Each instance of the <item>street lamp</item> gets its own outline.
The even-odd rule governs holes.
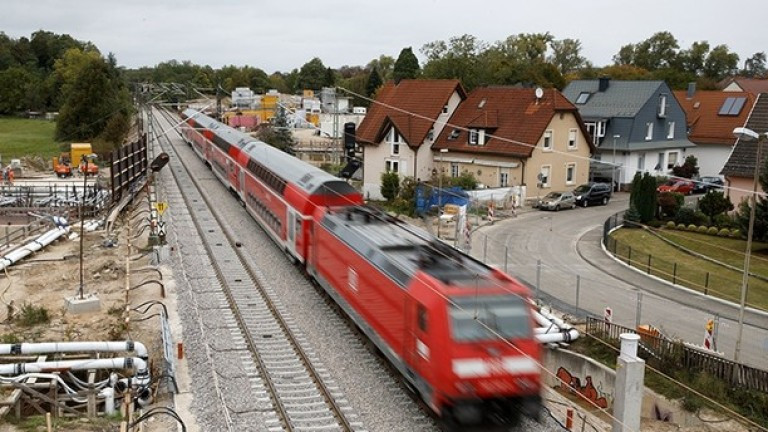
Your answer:
[[[613,162],[612,171],[612,185],[611,183],[612,190],[616,189],[616,183],[617,185],[616,176],[616,140],[621,137],[620,136],[619,134],[614,134],[613,137],[613,157],[612,164]]]
[[[760,134],[748,128],[742,127],[738,127],[733,130],[733,134],[740,140],[742,139],[746,141],[756,140],[757,146],[755,164],[753,175],[753,184],[752,193],[750,199],[750,215],[749,219],[748,230],[741,290],[737,337],[735,347],[734,360],[739,362],[742,338],[745,307],[748,284],[752,242],[753,237],[757,191],[759,175],[759,169],[761,158],[761,152],[762,138],[768,137],[768,133],[764,134]]]
[[[439,160],[440,164],[438,172],[438,228],[437,237],[439,240],[441,230],[442,220],[441,215],[442,199],[442,188],[443,166],[443,155],[448,152],[448,149],[439,149]]]

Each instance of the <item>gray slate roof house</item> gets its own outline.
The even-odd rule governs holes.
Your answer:
[[[726,177],[727,193],[733,203],[737,205],[743,199],[748,197],[753,187],[753,182],[756,165],[760,172],[764,171],[765,164],[768,157],[768,140],[765,135],[768,130],[768,93],[759,94],[755,103],[744,126],[763,136],[760,140],[762,148],[759,162],[757,158],[757,141],[751,140],[738,139],[730,155],[721,172]],[[760,183],[758,182],[757,188],[758,192],[763,192]]]
[[[593,176],[611,179],[612,167],[616,166],[616,183],[629,184],[636,172],[649,172],[655,175],[668,175],[673,166],[681,164],[685,158],[685,150],[696,146],[687,139],[685,114],[670,88],[662,81],[614,81],[609,78],[601,78],[597,80],[573,80],[563,91],[564,96],[577,106],[597,149],[594,158],[602,162],[594,163],[592,168]]]

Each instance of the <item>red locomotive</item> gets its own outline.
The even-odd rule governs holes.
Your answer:
[[[362,204],[362,196],[345,182],[291,156],[192,110],[183,112],[183,135],[221,180],[245,202],[246,208],[279,245],[304,266],[305,270],[340,306],[401,374],[404,380],[446,424],[463,425],[514,424],[519,413],[537,416],[540,404],[540,347],[534,336],[528,289],[516,280],[448,246],[421,230]]]

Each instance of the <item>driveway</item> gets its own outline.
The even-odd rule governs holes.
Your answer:
[[[472,255],[502,269],[526,282],[535,290],[538,281],[540,299],[560,310],[579,316],[589,314],[602,317],[607,306],[613,310],[613,322],[632,328],[637,324],[651,324],[660,329],[665,335],[701,345],[704,338],[706,321],[711,318],[717,321],[716,337],[717,349],[724,352],[728,358],[733,358],[738,324],[738,306],[724,303],[654,279],[626,267],[605,254],[600,246],[603,222],[614,213],[627,208],[629,194],[618,193],[608,205],[556,212],[531,211],[522,213],[517,217],[486,226],[475,232],[472,241]],[[747,311],[742,339],[741,362],[764,369],[768,348],[768,315]]]

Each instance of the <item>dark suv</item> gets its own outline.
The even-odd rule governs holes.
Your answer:
[[[611,189],[609,184],[605,183],[595,183],[591,182],[579,186],[573,191],[576,198],[576,204],[583,207],[586,207],[590,204],[594,204],[598,203],[605,205],[608,203],[611,197]]]

